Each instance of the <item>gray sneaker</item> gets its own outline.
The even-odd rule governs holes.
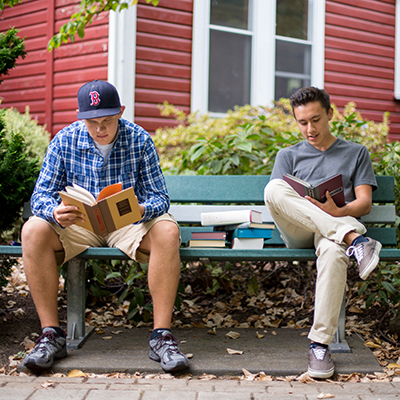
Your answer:
[[[313,378],[326,379],[330,377],[334,374],[334,364],[332,360],[331,355],[329,348],[326,348],[321,346],[317,346],[314,348],[310,348],[308,355],[308,375]]]
[[[359,244],[355,246],[349,246],[345,253],[349,257],[354,254],[358,265],[360,278],[364,280],[368,278],[369,274],[375,269],[379,262],[379,254],[382,247],[381,243],[370,238],[365,238],[369,241],[365,242]]]
[[[187,357],[181,352],[177,345],[177,340],[171,334],[168,330],[164,330],[160,335],[153,339],[150,339],[149,343],[150,347],[149,358],[155,361],[161,362],[161,366],[163,370],[168,372],[173,371],[181,370],[187,368],[189,365],[189,361]]]
[[[42,334],[37,340],[35,346],[29,354],[25,358],[24,364],[27,368],[44,370],[52,367],[54,361],[63,358],[67,356],[66,343],[66,338],[57,335],[55,329],[48,327],[43,329]]]

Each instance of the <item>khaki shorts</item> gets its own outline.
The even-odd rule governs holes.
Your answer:
[[[57,264],[60,265],[75,257],[90,247],[114,247],[118,248],[132,259],[141,263],[147,263],[149,259],[149,253],[138,248],[143,238],[148,232],[154,224],[160,221],[169,221],[174,222],[178,227],[178,224],[171,214],[166,213],[147,222],[134,225],[129,225],[111,233],[104,238],[95,234],[88,230],[76,225],[73,225],[64,229],[54,223],[47,221],[42,218],[35,216],[30,218],[44,221],[50,225],[58,235],[65,251],[56,254]]]

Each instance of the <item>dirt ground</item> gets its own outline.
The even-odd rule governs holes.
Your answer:
[[[217,276],[209,269],[200,264],[185,268],[182,273],[181,282],[185,290],[181,295],[182,303],[181,309],[175,312],[173,318],[175,326],[190,325],[209,329],[216,325],[234,327],[248,327],[263,323],[277,328],[292,325],[303,328],[311,325],[312,319],[315,267],[310,264],[279,265],[277,262],[244,267],[239,264],[230,266],[229,271],[221,269]],[[13,275],[8,286],[0,294],[0,373],[11,373],[10,359],[25,349],[26,338],[33,342],[40,333],[39,319],[25,281],[22,266]],[[366,297],[358,296],[358,289],[360,282],[355,269],[349,269],[347,297],[348,301],[346,315],[346,334],[357,334],[363,337],[367,346],[371,347],[382,366],[397,362],[400,355],[400,348],[397,344],[384,341],[390,319],[393,315],[387,312],[388,308],[376,302],[368,309],[364,308]],[[118,306],[116,299],[108,298],[91,302],[88,306],[96,318],[89,321],[91,313],[87,313],[87,320],[101,329],[102,324],[118,323],[130,324],[126,319],[128,305]],[[65,292],[61,290],[59,300],[59,312],[62,329],[66,329],[66,309]],[[217,283],[219,288],[215,290],[206,290]]]

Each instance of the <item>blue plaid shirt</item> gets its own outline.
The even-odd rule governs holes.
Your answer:
[[[89,190],[96,198],[101,190],[108,185],[121,182],[124,189],[132,186],[139,201],[146,209],[141,222],[150,220],[168,211],[169,207],[169,199],[164,178],[159,163],[159,158],[150,135],[143,128],[124,119],[119,119],[119,132],[111,152],[106,161],[96,147],[83,121],[77,121],[58,132],[49,145],[31,200],[32,213],[49,221],[55,222],[53,214],[54,208],[60,204],[61,200],[58,192],[75,183]]]

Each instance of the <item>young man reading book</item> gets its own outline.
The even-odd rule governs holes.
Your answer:
[[[288,248],[306,248],[315,247],[317,258],[317,275],[313,324],[308,336],[311,341],[309,353],[308,372],[311,377],[320,378],[328,378],[334,374],[334,367],[328,346],[331,342],[337,329],[339,315],[346,282],[346,275],[350,256],[354,254],[357,262],[361,279],[366,279],[379,262],[380,243],[363,236],[367,228],[357,219],[370,212],[372,201],[372,192],[377,186],[369,154],[364,146],[337,138],[330,131],[329,122],[333,114],[328,93],[324,90],[308,87],[299,90],[291,96],[290,101],[296,121],[305,140],[293,146],[280,150],[276,158],[270,181],[265,188],[264,196],[266,204]],[[335,174],[342,174],[346,204],[339,208],[327,190],[326,194],[327,199],[323,204],[308,196],[302,197],[282,178],[287,173],[313,184]]]
[[[104,81],[96,80],[83,85],[78,92],[78,121],[59,131],[49,145],[31,201],[31,206],[34,216],[24,225],[22,233],[23,261],[29,286],[42,326],[42,334],[34,348],[25,359],[25,364],[28,368],[45,369],[50,368],[55,360],[66,356],[66,338],[59,325],[57,305],[58,275],[56,253],[63,252],[63,263],[90,247],[117,247],[130,257],[140,262],[148,262],[148,283],[153,302],[154,318],[154,329],[150,338],[150,358],[161,363],[161,367],[168,372],[186,368],[189,364],[187,357],[181,353],[170,331],[172,314],[180,272],[179,248],[180,244],[180,232],[177,223],[167,212],[169,208],[169,199],[155,146],[149,134],[141,127],[121,118],[125,108],[121,106],[119,96],[114,86]],[[84,218],[76,206],[62,203],[59,194],[67,186],[76,184],[88,190],[96,198],[103,187],[120,182],[123,190],[133,186],[139,205],[141,220],[137,223],[127,225],[102,237],[78,225]]]

